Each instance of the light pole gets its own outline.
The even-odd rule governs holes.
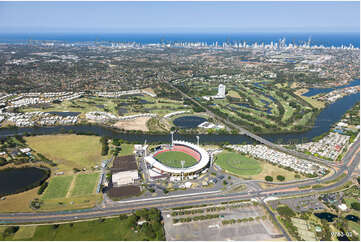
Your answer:
[[[185,162],[186,161],[182,160],[181,161],[182,170],[183,170]],[[182,180],[184,180],[184,176],[183,178],[184,174],[182,171],[181,175],[182,173]]]
[[[173,148],[173,137],[174,131],[171,131],[171,148]]]
[[[199,138],[201,137],[197,136],[196,135],[197,141],[197,146],[199,146]]]

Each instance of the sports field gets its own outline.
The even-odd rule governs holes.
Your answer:
[[[234,152],[222,152],[216,156],[216,160],[215,161],[218,166],[227,171],[236,175],[242,175],[240,176],[249,175],[255,175],[261,173],[262,169],[259,161],[256,160],[251,158],[246,157],[238,153]]]
[[[51,178],[48,186],[46,189],[44,194],[42,198],[45,200],[48,199],[58,198],[62,198],[66,196],[71,183],[73,179],[73,176],[57,176],[59,177],[55,177]]]
[[[183,152],[177,151],[167,151],[159,154],[155,157],[157,160],[167,166],[175,168],[182,168],[181,161],[183,160],[185,161],[184,166],[184,168],[193,166],[194,165],[197,163],[197,160],[193,157]]]
[[[75,185],[71,193],[71,196],[75,196],[91,194],[95,192],[95,187],[97,183],[99,176],[99,174],[97,173],[94,173],[90,174],[80,174],[76,176]]]
[[[42,136],[26,137],[25,139],[28,145],[34,150],[42,154],[49,159],[54,161],[57,165],[58,170],[66,172],[68,171],[72,172],[73,168],[89,168],[98,164],[107,157],[101,156],[101,148],[100,137],[93,136],[79,135],[72,135],[67,134],[63,135],[46,135]]]

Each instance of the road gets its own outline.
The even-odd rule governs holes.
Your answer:
[[[328,167],[340,167],[340,165],[331,163],[331,162],[300,152],[294,150],[290,150],[286,148],[267,140],[260,136],[251,132],[246,129],[227,120],[215,114],[207,108],[205,107],[196,100],[191,97],[173,85],[169,82],[164,82],[180,93],[185,97],[190,100],[197,105],[201,107],[205,110],[208,115],[222,122],[229,127],[231,127],[237,130],[242,134],[248,136],[253,139],[272,148],[283,152],[303,159],[310,160],[317,163],[324,165]]]
[[[300,184],[291,184],[277,188],[260,190],[260,187],[255,184],[251,185],[256,188],[251,191],[247,192],[229,193],[225,194],[219,193],[208,193],[188,194],[184,196],[166,196],[155,199],[147,199],[127,200],[118,202],[117,206],[102,208],[95,208],[82,210],[50,212],[28,213],[14,213],[0,214],[0,223],[5,224],[30,223],[52,222],[61,221],[67,221],[112,216],[118,215],[122,213],[129,213],[136,209],[156,207],[161,209],[166,208],[177,207],[187,205],[194,205],[214,203],[255,198],[263,199],[270,196],[275,196],[279,197],[295,195],[303,195],[314,192],[320,192],[330,190],[344,184],[351,179],[351,175],[357,166],[360,160],[360,140],[359,137],[349,150],[343,160],[344,166],[338,170],[332,176],[317,180],[307,181]],[[333,184],[317,189],[313,189],[297,190],[296,188],[300,186],[321,184],[339,177],[343,172],[347,172],[346,176],[342,179]]]

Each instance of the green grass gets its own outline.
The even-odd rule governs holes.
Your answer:
[[[27,137],[25,139],[28,145],[34,150],[42,154],[49,159],[54,161],[57,165],[58,171],[72,171],[74,167],[80,169],[83,168],[87,168],[88,169],[93,166],[100,163],[104,159],[108,156],[101,156],[101,148],[100,137],[92,136],[68,134],[61,134],[59,135],[50,135]]]
[[[220,166],[223,169],[234,174],[239,175],[255,175],[261,173],[262,169],[259,161],[256,160],[251,158],[246,157],[238,153],[234,152],[222,152],[216,156],[216,164]]]
[[[71,193],[71,196],[75,196],[91,194],[95,191],[95,187],[97,183],[99,176],[99,174],[97,173],[94,173],[90,174],[80,174],[76,176],[75,185]]]
[[[48,186],[45,191],[45,193],[42,198],[45,200],[50,199],[57,198],[61,198],[65,197],[67,193],[73,178],[73,176],[57,176],[59,177],[55,177],[51,178],[51,179]]]
[[[84,222],[80,222],[71,224],[61,224],[56,228],[52,225],[44,225],[38,226],[32,239],[30,240],[45,241],[90,241],[88,240],[95,241],[99,240],[104,241],[133,241],[154,240],[158,239],[149,236],[145,231],[141,229],[137,232],[129,227],[127,219],[120,220],[119,218],[110,218],[103,221],[97,220]],[[162,231],[163,229],[160,224],[152,225],[152,227],[156,226]]]
[[[16,240],[22,240],[31,239],[33,236],[36,230],[36,226],[21,226],[14,236],[13,239]]]
[[[193,166],[194,165],[197,163],[197,160],[193,157],[183,152],[175,151],[169,151],[161,153],[155,157],[157,158],[156,159],[165,165],[171,167],[177,168],[181,168],[181,161],[183,160],[185,161],[184,168]]]

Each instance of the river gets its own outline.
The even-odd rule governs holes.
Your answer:
[[[0,128],[0,137],[3,137],[17,135],[23,135],[27,133],[38,135],[64,133],[72,130],[78,133],[89,133],[101,136],[105,136],[122,139],[132,142],[136,142],[143,143],[145,139],[149,142],[169,142],[170,135],[133,134],[122,133],[116,129],[95,125],[76,125],[74,126],[66,126],[19,128],[14,129],[4,128]],[[266,135],[260,135],[273,142],[287,143],[290,142],[305,142],[326,132],[331,128],[333,124],[339,121],[348,109],[349,109],[360,100],[360,93],[356,93],[344,97],[329,105],[324,109],[320,113],[317,117],[313,128],[308,131],[299,133],[278,134]],[[243,142],[252,143],[253,140],[243,135],[222,135],[200,134],[200,143],[221,143],[228,142],[231,144],[239,144]],[[180,139],[192,142],[196,142],[196,135],[182,135],[175,133],[175,139]]]

